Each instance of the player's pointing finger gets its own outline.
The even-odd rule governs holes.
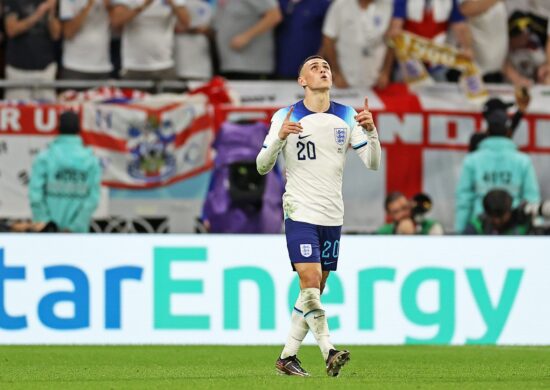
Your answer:
[[[369,108],[368,97],[365,97],[364,103],[364,107],[365,111],[369,111]]]
[[[295,106],[293,105],[288,112],[285,118],[285,121],[289,121],[292,114],[294,110]]]

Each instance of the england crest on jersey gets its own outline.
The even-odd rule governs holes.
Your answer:
[[[310,257],[312,254],[312,245],[310,244],[300,244],[300,253],[305,257]]]
[[[334,132],[336,143],[339,145],[344,145],[346,138],[347,129],[345,128],[334,128]]]

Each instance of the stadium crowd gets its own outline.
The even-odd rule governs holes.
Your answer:
[[[342,88],[350,86],[385,88],[389,83],[403,78],[403,69],[397,66],[392,41],[403,31],[413,33],[437,44],[446,43],[455,46],[466,59],[474,60],[486,82],[510,82],[519,86],[530,86],[536,83],[550,83],[550,45],[547,41],[550,2],[541,0],[257,0],[1,0],[3,21],[2,48],[6,80],[35,78],[46,80],[62,79],[81,80],[115,78],[134,79],[208,79],[217,73],[232,79],[294,79],[299,65],[309,55],[320,53],[328,59],[333,69],[335,85]],[[428,72],[436,80],[456,80],[456,73],[441,65],[428,65]],[[41,91],[37,97],[28,90],[9,89],[5,98],[54,98],[53,91]]]

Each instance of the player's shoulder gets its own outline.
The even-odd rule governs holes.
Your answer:
[[[274,113],[272,117],[272,122],[283,122],[288,113],[293,106],[294,106],[295,108],[298,103],[298,102],[282,108],[281,108]],[[294,114],[294,112],[290,119],[293,120]]]
[[[331,105],[336,112],[346,113],[347,114],[351,112],[354,113],[356,113],[355,109],[352,107],[348,105],[343,104],[333,101],[331,101]]]
[[[330,113],[336,116],[342,120],[347,123],[350,128],[353,128],[355,124],[355,116],[357,113],[353,107],[343,104],[331,101]]]
[[[316,114],[308,110],[303,101],[304,100],[300,100],[286,107],[284,107],[275,112],[272,118],[272,122],[283,122],[287,115],[290,110],[293,109],[290,119],[290,121],[295,122],[299,121],[306,116]]]

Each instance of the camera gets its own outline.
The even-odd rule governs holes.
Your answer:
[[[411,206],[412,204],[411,212],[411,216],[415,223],[419,223],[423,221],[426,215],[432,208],[433,204],[431,198],[426,194],[422,193],[418,193],[411,198]]]
[[[522,202],[514,211],[517,215],[519,220],[530,225],[530,234],[539,235],[550,235],[550,200],[545,200],[540,202],[534,203]]]
[[[546,200],[536,203],[531,203],[523,202],[518,208],[519,212],[526,218],[534,218],[541,217],[545,219],[550,219],[550,200]]]

